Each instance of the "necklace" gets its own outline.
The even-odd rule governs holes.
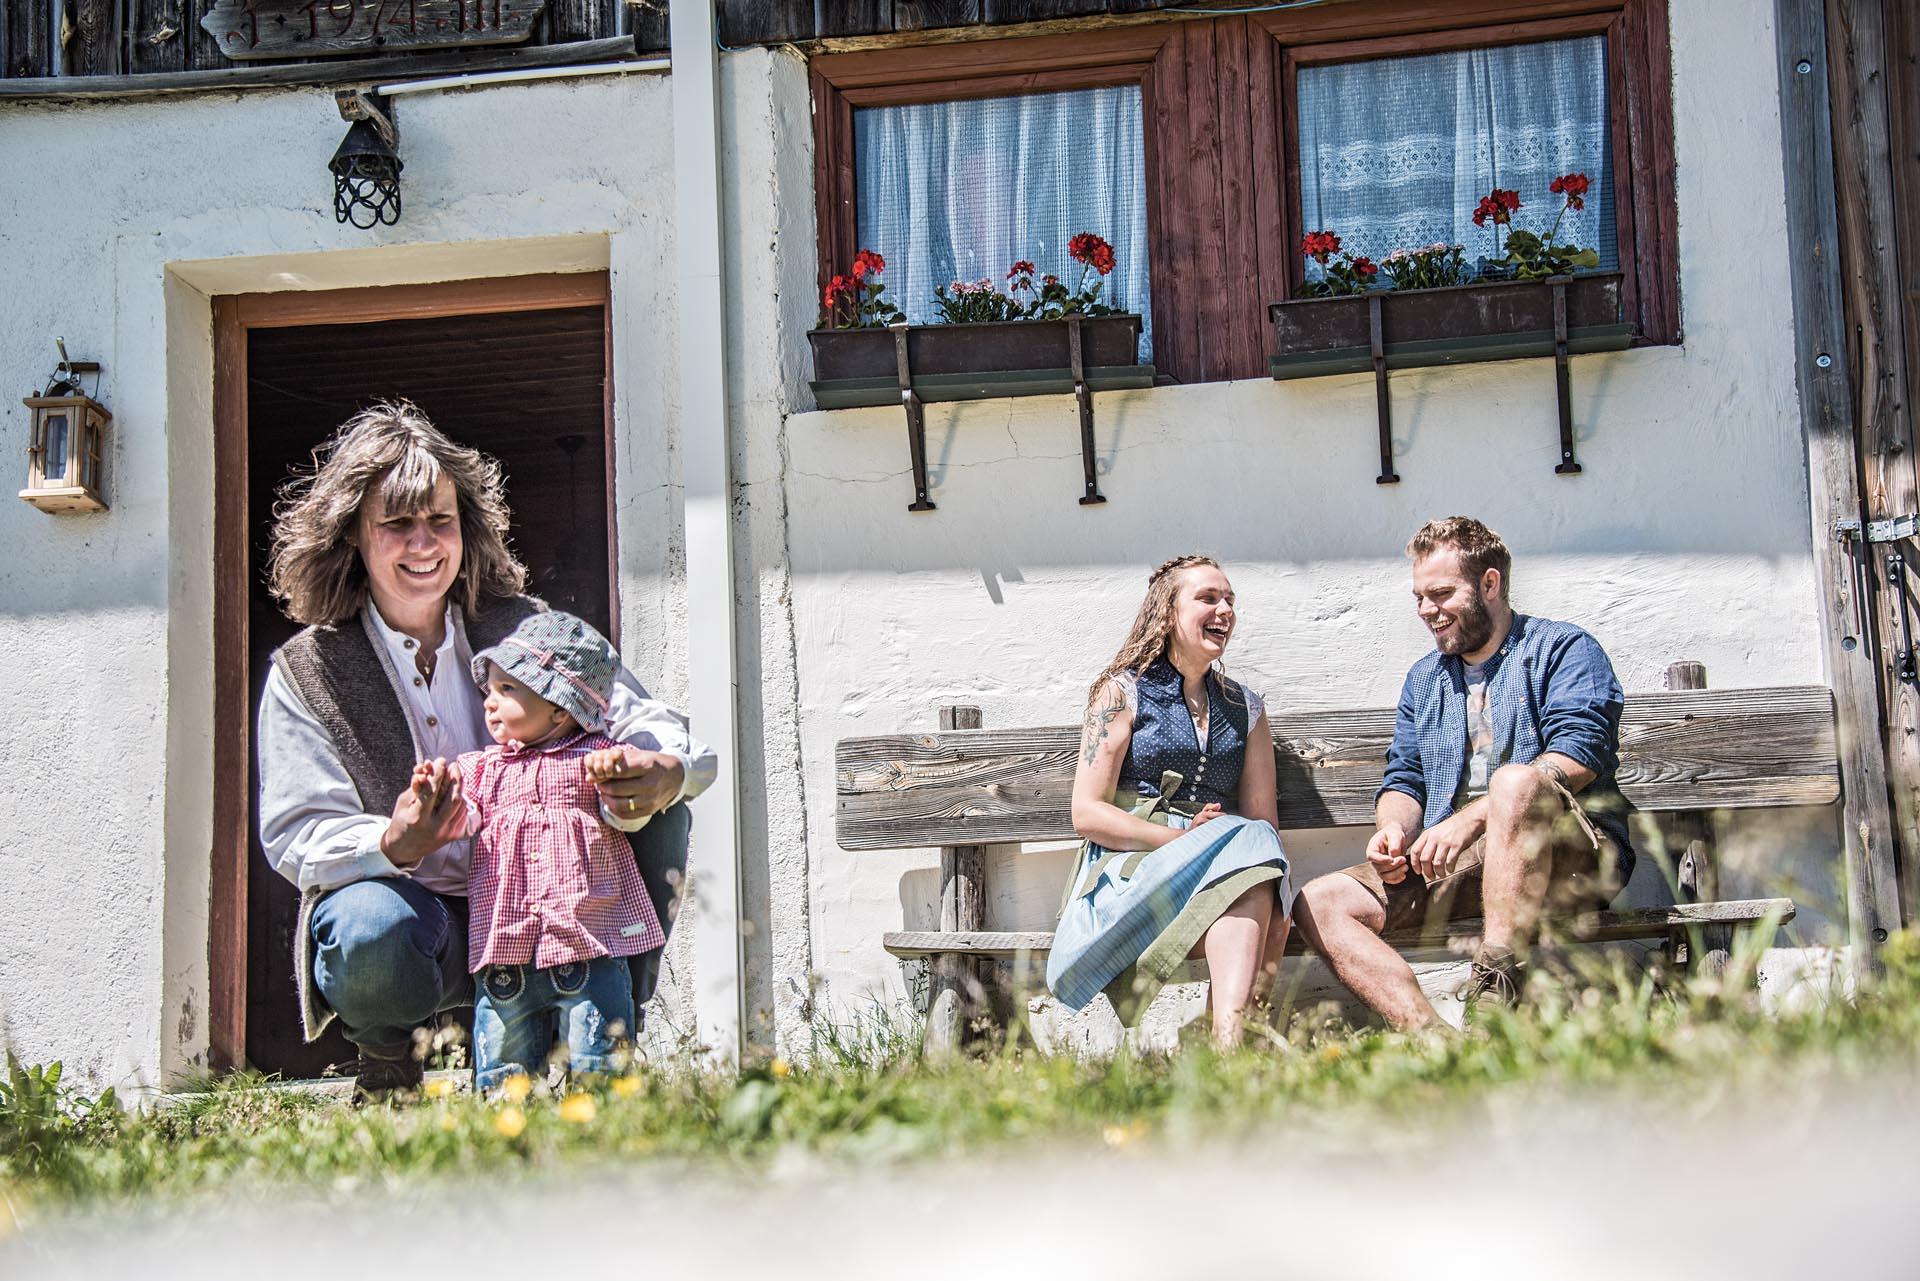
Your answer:
[[[437,657],[436,653],[429,651],[422,645],[416,652],[415,659],[416,666],[422,677],[430,684],[433,678]]]

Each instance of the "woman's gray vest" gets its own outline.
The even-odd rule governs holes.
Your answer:
[[[364,608],[342,624],[308,627],[272,654],[272,660],[332,740],[367,814],[387,815],[409,783],[418,754],[397,689],[401,679]],[[334,1016],[321,999],[313,978],[312,910],[325,891],[309,890],[303,894],[294,943],[296,978],[306,1040],[316,1040]],[[525,618],[548,607],[536,598],[521,596],[483,601],[480,608],[462,620],[470,651],[477,653],[500,642]]]

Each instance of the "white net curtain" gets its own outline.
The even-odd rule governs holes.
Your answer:
[[[1603,271],[1618,269],[1605,39],[1593,37],[1300,68],[1296,83],[1303,229],[1337,232],[1345,248],[1378,260],[1397,248],[1414,249],[1438,242],[1465,244],[1467,261],[1494,254],[1492,233],[1470,221],[1477,202],[1495,186],[1517,190],[1524,204],[1513,224],[1544,235],[1561,200],[1547,189],[1558,175],[1582,171],[1592,180],[1584,210],[1568,212],[1556,239],[1598,249]]]
[[[1067,255],[1068,240],[1078,232],[1093,231],[1113,244],[1118,263],[1103,287],[1101,301],[1143,315],[1142,360],[1151,350],[1145,180],[1140,92],[1136,85],[1010,97],[857,109],[854,114],[858,246],[884,255],[887,295],[916,323],[932,320],[934,287],[986,277],[1001,287],[1010,264],[1024,258],[1073,286],[1080,268]]]

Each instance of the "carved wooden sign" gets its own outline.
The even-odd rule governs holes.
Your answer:
[[[342,55],[378,55],[397,51],[505,44],[525,41],[547,0],[219,0],[200,21],[228,58],[235,60]]]

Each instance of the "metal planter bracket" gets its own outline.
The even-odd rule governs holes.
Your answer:
[[[1571,402],[1566,285],[1566,279],[1556,279],[1552,287],[1556,374],[1561,460],[1555,467],[1556,474],[1578,474],[1583,470],[1575,458]]]
[[[906,414],[910,454],[916,498],[909,506],[910,511],[935,511],[935,504],[930,500],[926,456],[924,410],[922,401],[913,387],[908,350],[908,326],[904,321],[890,326],[893,335],[900,395]]]
[[[1380,458],[1381,470],[1375,482],[1382,485],[1398,483],[1400,478],[1395,471],[1392,445],[1390,396],[1383,338],[1383,328],[1380,296],[1376,294],[1369,297],[1369,323],[1371,354],[1375,377]]]
[[[1068,317],[1070,360],[1079,419],[1085,493],[1078,499],[1080,505],[1102,504],[1108,501],[1098,490],[1094,457],[1093,413],[1090,389],[1087,382],[1083,352],[1082,319],[1078,314]]]

